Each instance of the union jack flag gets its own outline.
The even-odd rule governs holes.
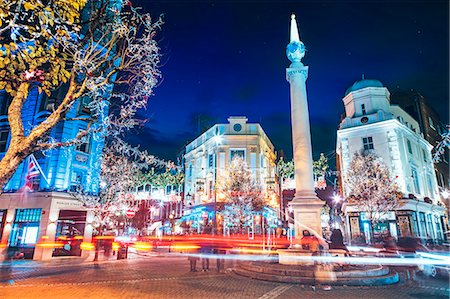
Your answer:
[[[34,189],[33,188],[32,178],[38,177],[41,175],[47,182],[47,179],[43,173],[34,155],[30,155],[28,159],[28,165],[27,172],[25,178],[25,185],[24,187],[30,191]]]

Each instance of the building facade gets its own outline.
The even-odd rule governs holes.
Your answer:
[[[30,188],[25,188],[26,177],[30,167],[30,159],[26,160],[21,164],[5,187],[0,197],[0,212],[1,218],[0,231],[2,243],[6,249],[3,253],[3,257],[23,255],[27,258],[42,259],[48,259],[53,256],[66,255],[81,255],[80,242],[66,242],[62,249],[48,248],[52,246],[38,246],[58,239],[71,240],[75,237],[80,240],[90,241],[92,234],[90,214],[79,201],[67,193],[81,188],[88,193],[96,193],[99,189],[101,158],[104,140],[98,133],[93,133],[80,144],[65,148],[58,148],[45,153],[36,152],[34,156],[40,168],[39,174],[28,182]],[[24,128],[26,132],[47,118],[58,100],[59,92],[54,92],[51,97],[39,92],[36,85],[30,92],[22,111],[22,117]],[[3,91],[0,91],[0,158],[2,158],[9,145],[10,136],[7,113],[11,97]],[[87,122],[80,120],[59,122],[49,135],[55,140],[71,140],[82,130],[87,129]],[[74,118],[79,119],[90,115],[88,100],[80,98],[66,114],[66,118]]]
[[[404,91],[397,91],[392,93],[390,98],[392,104],[397,104],[401,107],[418,122],[420,129],[423,134],[425,139],[433,146],[436,146],[441,139],[441,135],[447,130],[446,125],[442,123],[439,114],[431,107],[427,103],[425,98],[420,93],[412,91],[408,92]],[[447,204],[447,208],[450,209],[450,203],[448,194],[450,174],[449,167],[449,153],[448,148],[444,148],[444,152],[440,161],[434,164],[438,186],[442,200]]]
[[[230,117],[227,124],[216,124],[185,147],[186,151],[184,158],[185,174],[184,202],[185,208],[183,219],[185,227],[192,231],[200,233],[204,225],[213,223],[217,224],[217,230],[225,233],[220,212],[227,200],[216,193],[216,187],[235,155],[242,157],[252,172],[253,177],[260,186],[266,205],[272,207],[271,216],[278,215],[279,211],[278,185],[275,176],[275,164],[276,156],[273,145],[259,124],[253,123],[247,123],[247,117]]]
[[[341,175],[341,185],[344,196],[348,196],[352,192],[345,186],[345,177],[351,161],[355,153],[364,150],[372,151],[383,159],[389,168],[392,177],[403,194],[400,207],[386,215],[383,221],[373,228],[374,236],[369,222],[356,206],[346,205],[344,209],[348,238],[353,239],[364,236],[366,242],[373,241],[389,235],[396,238],[410,236],[442,242],[444,238],[443,232],[446,226],[445,208],[441,201],[432,159],[432,146],[424,137],[417,122],[399,106],[390,104],[390,93],[379,80],[362,80],[354,83],[347,91],[343,100],[345,108],[345,118],[341,121],[337,134],[337,162]]]

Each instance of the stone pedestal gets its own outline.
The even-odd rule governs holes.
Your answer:
[[[294,198],[290,204],[293,209],[294,216],[295,238],[297,239],[301,239],[303,235],[302,232],[304,230],[309,230],[311,234],[316,235],[320,240],[322,237],[322,233],[320,211],[321,208],[324,204],[320,199],[311,197],[312,198]]]

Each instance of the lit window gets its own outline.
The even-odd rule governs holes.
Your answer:
[[[363,146],[364,150],[370,150],[374,149],[373,141],[372,137],[364,137],[363,140]]]
[[[9,130],[0,130],[0,152],[4,152],[6,151],[6,147],[9,133]]]

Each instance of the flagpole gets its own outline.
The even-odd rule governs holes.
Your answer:
[[[34,156],[34,154],[31,154],[30,157],[31,159],[35,164],[42,176],[46,182],[48,185],[49,183],[49,182],[41,168],[39,164]]]

